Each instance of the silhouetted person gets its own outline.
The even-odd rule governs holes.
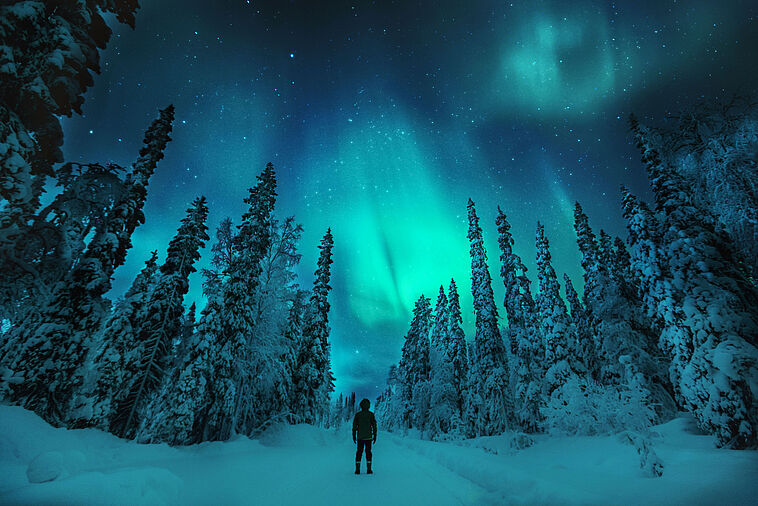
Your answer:
[[[357,412],[354,418],[353,423],[352,435],[354,443],[357,443],[357,447],[355,467],[355,474],[360,474],[360,465],[364,448],[365,448],[367,467],[367,474],[372,474],[372,442],[375,443],[377,435],[377,426],[374,413],[369,411],[370,401],[364,398],[360,403],[361,411]]]

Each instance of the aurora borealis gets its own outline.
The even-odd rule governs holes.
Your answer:
[[[311,285],[319,237],[331,226],[335,239],[331,324],[332,359],[337,392],[356,390],[359,396],[375,396],[383,385],[388,366],[397,360],[415,299],[421,294],[435,299],[439,285],[457,279],[468,332],[473,324],[465,204],[472,197],[482,220],[496,298],[503,302],[494,221],[499,204],[513,225],[517,251],[534,274],[534,235],[537,219],[545,224],[558,274],[565,272],[581,287],[581,269],[572,226],[574,200],[581,202],[594,227],[625,237],[617,189],[621,183],[647,198],[646,178],[626,130],[630,111],[654,125],[703,97],[755,90],[758,74],[752,67],[758,47],[757,7],[749,1],[579,2],[352,2],[163,0],[143,3],[134,31],[114,24],[117,36],[103,53],[103,71],[85,97],[84,116],[64,120],[66,159],[129,164],[137,154],[143,132],[159,108],[174,102],[176,110],[173,138],[150,186],[145,224],[137,230],[126,264],[116,272],[114,296],[122,293],[153,248],[162,256],[189,202],[201,193],[209,199],[211,231],[227,215],[238,221],[246,191],[268,160],[275,164],[279,180],[278,218],[293,215],[303,226],[301,283]],[[201,276],[194,274],[189,299],[202,303]],[[207,247],[201,265],[207,265],[211,247]]]

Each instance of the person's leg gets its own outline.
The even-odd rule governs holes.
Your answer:
[[[357,442],[357,447],[355,463],[356,468],[355,469],[355,474],[360,474],[360,464],[362,457],[364,446],[364,441],[359,439]]]
[[[368,474],[372,474],[372,440],[368,440],[364,442],[365,446],[366,457],[367,463],[367,472]]]

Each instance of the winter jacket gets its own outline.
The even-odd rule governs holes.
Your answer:
[[[360,410],[354,417],[352,433],[353,439],[368,440],[376,439],[377,430],[377,426],[374,414],[373,412],[366,410]]]

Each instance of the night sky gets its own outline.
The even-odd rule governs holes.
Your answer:
[[[102,55],[102,72],[87,94],[82,116],[64,120],[66,160],[130,163],[136,158],[145,128],[169,102],[176,106],[173,140],[150,185],[145,224],[138,229],[126,265],[117,271],[112,296],[121,295],[154,248],[165,258],[165,249],[192,198],[202,193],[209,199],[211,235],[224,216],[239,222],[247,190],[268,161],[274,162],[279,180],[278,218],[294,215],[303,226],[301,285],[311,287],[320,237],[331,226],[335,239],[330,318],[333,367],[337,390],[373,398],[383,387],[389,365],[398,360],[414,301],[421,293],[435,300],[439,286],[455,277],[461,293],[467,336],[473,337],[466,213],[467,198],[473,198],[482,221],[497,303],[503,303],[494,217],[500,204],[512,223],[517,251],[525,261],[535,286],[534,238],[537,219],[545,223],[558,276],[566,271],[580,287],[582,274],[573,229],[573,203],[580,200],[594,227],[626,238],[617,189],[622,183],[647,199],[646,177],[626,129],[630,111],[654,125],[702,97],[711,98],[734,92],[753,93],[758,81],[758,4],[748,1],[523,2],[459,1],[332,1],[158,0],[143,2],[134,30],[114,24],[115,36]],[[201,275],[193,274],[188,300],[203,304]],[[199,267],[207,266],[211,247],[207,247]]]

